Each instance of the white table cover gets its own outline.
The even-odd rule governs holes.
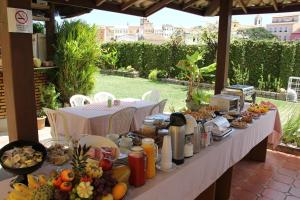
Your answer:
[[[121,99],[121,104],[118,106],[107,107],[107,102],[99,103],[95,103],[83,106],[62,108],[58,110],[66,116],[69,132],[70,135],[75,137],[81,134],[85,134],[98,135],[104,136],[108,134],[109,118],[110,116],[118,111],[127,107],[134,107],[138,109],[135,113],[133,122],[131,126],[131,130],[139,130],[142,124],[144,119],[149,113],[151,109],[156,103],[144,101],[136,99],[126,98],[128,99]],[[58,132],[63,134],[63,125],[61,120],[57,121]]]
[[[277,111],[270,111],[265,115],[261,116],[259,120],[255,120],[247,129],[234,129],[231,136],[219,142],[214,142],[214,144],[202,150],[191,158],[185,160],[185,163],[168,173],[158,171],[158,174],[154,179],[148,180],[144,186],[137,188],[130,187],[127,197],[128,200],[193,200],[202,192],[218,179],[224,172],[239,161],[255,146],[270,134],[273,132]],[[4,198],[9,190],[9,181],[12,179],[8,179],[0,182],[0,199]],[[49,164],[44,164],[44,166],[35,173],[49,173],[50,169]]]

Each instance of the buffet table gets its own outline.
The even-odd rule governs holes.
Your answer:
[[[117,106],[107,107],[107,102],[99,103],[95,103],[83,106],[62,108],[58,110],[66,117],[70,136],[77,136],[81,134],[99,135],[104,136],[108,134],[109,117],[120,110],[129,107],[133,107],[137,108],[136,112],[135,112],[133,121],[131,126],[131,130],[139,130],[142,124],[145,117],[149,115],[151,109],[156,103],[135,99],[128,98],[126,99],[121,99],[121,103]],[[58,133],[63,133],[63,123],[61,120],[57,120]]]
[[[165,172],[158,171],[158,174],[154,179],[148,180],[144,186],[137,188],[130,187],[126,199],[133,200],[170,200],[192,200],[198,197],[200,193],[207,192],[207,188],[210,188],[219,178],[227,174],[224,172],[231,172],[232,166],[238,162],[248,154],[255,146],[264,144],[270,134],[273,133],[275,125],[279,119],[277,111],[270,111],[266,114],[261,116],[260,119],[256,120],[245,129],[234,129],[231,135],[225,139],[219,142],[214,142],[214,144],[202,150],[191,158],[185,160],[184,164],[167,173]],[[9,190],[9,183],[11,179],[8,179],[0,182],[0,199],[4,198]],[[35,173],[48,173],[50,169],[55,167],[45,163],[43,167]],[[226,188],[230,190],[230,180],[227,182],[223,182],[222,189]],[[218,188],[214,188],[211,193],[214,193],[214,189],[218,190]],[[223,195],[221,199],[227,199]],[[212,196],[211,199],[216,198]],[[204,198],[207,200],[211,198]],[[264,150],[266,151],[266,145]]]

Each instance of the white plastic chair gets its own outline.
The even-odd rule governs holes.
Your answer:
[[[125,108],[111,115],[109,119],[109,127],[108,134],[112,133],[122,135],[120,134],[125,134],[129,132],[130,131],[130,127],[132,123],[134,116],[135,113],[137,109],[134,107],[127,107],[129,108]]]
[[[163,113],[167,100],[168,99],[165,99],[161,101],[153,106],[150,111],[149,115],[152,115],[158,113]]]
[[[158,103],[160,98],[160,92],[156,90],[151,90],[143,94],[142,99],[143,100],[153,102]]]
[[[86,104],[91,104],[92,102],[92,100],[88,97],[83,95],[77,94],[75,95],[73,95],[70,99],[70,103],[71,107],[82,106],[84,106]]]
[[[109,99],[115,100],[116,99],[114,95],[110,93],[106,92],[99,92],[95,94],[94,97],[94,101],[97,102],[107,102],[108,98]]]
[[[68,130],[67,120],[65,116],[60,112],[47,108],[43,108],[44,111],[47,116],[51,129],[51,134],[52,138],[57,139],[59,139],[61,135],[58,133],[57,122],[58,118],[60,120],[62,120],[63,126],[63,134],[62,134],[67,140],[70,139],[69,128]]]

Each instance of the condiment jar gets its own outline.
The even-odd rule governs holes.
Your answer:
[[[158,147],[155,143],[154,139],[150,138],[145,138],[143,139],[142,140],[142,146],[147,157],[146,172],[146,178],[148,179],[153,178],[156,174],[156,160],[158,156]]]
[[[128,161],[129,167],[131,171],[129,181],[130,184],[136,187],[137,187],[141,186],[145,184],[145,159],[146,159],[143,148],[139,146],[135,146],[131,148],[131,150],[128,155]]]

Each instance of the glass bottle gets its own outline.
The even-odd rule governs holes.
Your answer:
[[[153,178],[156,174],[156,161],[158,152],[158,148],[156,144],[155,143],[154,139],[150,138],[146,138],[142,139],[142,146],[147,157],[146,174],[146,178],[148,179]]]
[[[129,183],[134,186],[137,187],[141,186],[145,184],[145,157],[143,148],[139,146],[135,146],[131,148],[131,150],[128,155],[128,161],[129,167],[131,171],[130,177],[129,179]]]

